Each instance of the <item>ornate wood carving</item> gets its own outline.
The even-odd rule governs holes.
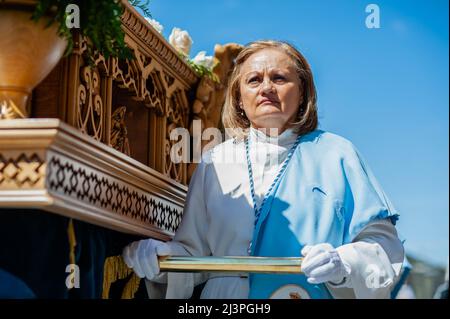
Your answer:
[[[233,45],[216,48],[216,55],[221,62],[214,71],[219,77],[221,84],[211,83],[204,79],[198,89],[195,103],[190,99],[199,80],[198,76],[176,51],[127,1],[123,1],[125,8],[122,20],[126,43],[134,56],[133,60],[106,58],[97,52],[88,57],[87,40],[75,32],[73,52],[61,61],[48,78],[35,89],[31,105],[31,115],[39,118],[58,117],[61,121],[38,120],[34,121],[24,120],[0,121],[0,207],[37,207],[115,229],[165,239],[171,236],[180,221],[186,188],[181,184],[187,184],[189,180],[187,163],[174,163],[169,155],[175,141],[170,140],[170,131],[175,128],[189,128],[191,119],[202,119],[204,128],[218,126],[225,85],[234,56],[239,48]],[[0,105],[0,119],[18,117],[17,112]]]
[[[122,106],[116,109],[112,115],[111,128],[111,145],[117,150],[129,156],[130,156],[130,149],[125,121],[126,107]]]
[[[125,11],[122,17],[122,22],[126,35],[126,41],[128,45],[131,40],[143,47],[148,54],[156,58],[161,66],[170,74],[175,78],[182,82],[183,86],[190,87],[196,84],[198,78],[194,71],[189,66],[186,62],[181,59],[175,49],[167,43],[163,36],[153,29],[147,21],[126,1],[124,1]]]
[[[117,230],[167,240],[173,235],[181,220],[186,191],[186,187],[82,133],[58,120],[38,119],[33,120],[19,119],[21,120],[0,121],[0,207],[20,207],[39,208]]]
[[[100,76],[97,70],[88,66],[83,66],[80,72],[80,83],[78,87],[78,92],[77,99],[78,103],[77,114],[77,127],[81,132],[89,135],[100,141],[102,137],[103,124],[102,120],[104,111],[103,102],[100,93]]]
[[[42,152],[18,151],[11,151],[5,154],[0,153],[0,189],[13,189],[17,188],[26,189],[33,189],[41,188],[44,184],[46,164],[42,157]]]
[[[140,161],[173,179],[183,183],[187,183],[187,163],[170,164],[166,161],[170,159],[167,145],[171,143],[166,132],[168,127],[174,124],[178,127],[188,128],[190,113],[189,93],[198,81],[198,76],[184,60],[180,58],[174,48],[157,32],[148,23],[127,1],[123,1],[125,10],[121,20],[126,35],[125,42],[134,55],[134,60],[122,60],[115,58],[107,58],[94,51],[94,57],[88,56],[87,43],[88,39],[83,38],[78,34],[74,34],[74,50],[65,63],[68,67],[62,78],[62,91],[66,93],[62,100],[64,110],[59,112],[61,119],[88,135],[132,157],[134,150],[146,148],[147,160],[140,155]],[[128,139],[128,144],[117,133],[124,130],[130,106],[137,103],[142,110],[140,116],[148,117],[146,132],[160,132],[149,136],[147,145],[143,145],[140,141]],[[117,123],[117,116],[123,116],[120,120],[122,124]],[[128,126],[128,132],[137,128]],[[126,110],[116,111],[123,106]],[[121,92],[112,92],[118,88]],[[119,101],[113,96],[120,96]]]
[[[70,199],[85,203],[90,206],[124,216],[144,224],[152,225],[167,231],[174,232],[181,220],[182,210],[169,202],[121,181],[110,175],[91,169],[86,165],[81,164],[63,156],[51,153],[50,157],[47,159],[48,171],[46,178],[47,188],[50,194],[57,195],[61,198]]]

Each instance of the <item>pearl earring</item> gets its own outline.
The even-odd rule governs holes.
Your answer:
[[[245,115],[243,108],[243,104],[241,103],[239,103],[239,109],[238,113],[242,116],[246,116]]]

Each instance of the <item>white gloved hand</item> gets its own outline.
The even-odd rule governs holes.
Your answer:
[[[124,260],[128,267],[132,268],[138,277],[143,278],[145,277],[150,280],[154,279],[160,272],[158,260],[158,256],[165,256],[170,255],[170,246],[166,243],[158,240],[150,239],[136,241],[125,247],[122,254]]]
[[[350,273],[350,269],[349,265],[344,263],[336,249],[331,245],[327,243],[323,243],[312,246],[308,245],[302,249],[301,253],[304,257],[302,264],[302,270],[307,277],[307,281],[312,284],[318,284],[327,282],[331,282],[333,284],[340,284]]]

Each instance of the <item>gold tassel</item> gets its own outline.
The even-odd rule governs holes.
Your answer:
[[[112,256],[105,259],[102,298],[105,299],[109,299],[109,294],[111,285],[116,281],[125,278],[133,273],[130,279],[125,286],[121,298],[124,299],[132,299],[139,288],[140,278],[135,275],[132,269],[128,268],[123,259],[122,256]]]
[[[133,271],[133,273],[130,279],[125,286],[123,291],[122,294],[121,299],[133,299],[135,294],[139,288],[139,286],[141,278],[139,278]]]
[[[67,232],[68,232],[69,250],[70,248],[69,254],[69,258],[70,264],[75,264],[75,246],[77,245],[76,240],[75,232],[74,228],[73,221],[71,218],[69,221]]]

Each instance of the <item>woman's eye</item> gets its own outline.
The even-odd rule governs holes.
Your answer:
[[[285,79],[285,77],[281,75],[275,75],[274,77],[274,81],[284,81]]]
[[[250,84],[251,83],[256,83],[260,80],[259,79],[258,77],[252,77],[248,79],[248,83]]]

